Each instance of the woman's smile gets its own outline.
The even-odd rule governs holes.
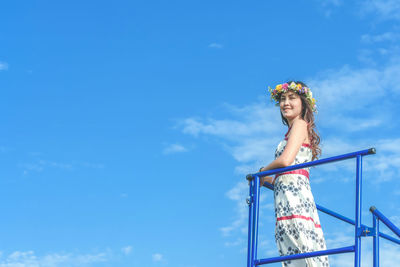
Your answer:
[[[300,115],[301,111],[302,104],[299,95],[291,91],[282,94],[280,100],[280,105],[281,111],[283,116],[290,121]]]

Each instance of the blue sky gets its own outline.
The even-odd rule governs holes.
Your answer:
[[[246,197],[248,189],[245,175],[272,161],[275,148],[287,130],[280,122],[279,112],[266,94],[266,88],[290,79],[302,80],[310,86],[318,102],[317,124],[322,140],[323,158],[376,146],[378,154],[364,160],[363,223],[370,224],[369,206],[374,205],[400,226],[400,184],[398,180],[400,160],[399,114],[400,88],[400,3],[394,0],[345,1],[341,0],[281,1],[72,1],[8,1],[0,3],[0,110],[1,114],[0,154],[2,158],[0,172],[0,267],[53,266],[164,266],[183,267],[244,266],[246,261],[247,217]],[[311,182],[316,202],[350,217],[354,217],[354,160],[312,169]],[[275,256],[273,201],[271,192],[263,189],[260,222],[260,257]],[[329,248],[350,245],[353,237],[353,228],[321,214],[321,221]],[[382,240],[381,266],[390,266],[400,261],[400,249]],[[371,266],[371,240],[363,239],[363,266]],[[331,257],[331,266],[351,266],[353,257],[349,255]]]

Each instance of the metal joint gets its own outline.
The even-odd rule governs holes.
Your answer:
[[[250,181],[254,180],[254,176],[252,174],[248,174],[246,177],[247,180]]]
[[[253,201],[251,196],[249,196],[246,198],[246,202],[248,206],[249,205],[250,206]]]
[[[361,236],[374,236],[376,231],[376,229],[374,228],[369,227],[365,226],[362,226],[361,229]]]

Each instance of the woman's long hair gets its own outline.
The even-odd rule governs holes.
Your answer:
[[[305,121],[307,122],[307,127],[308,135],[310,139],[312,154],[312,160],[317,159],[321,154],[321,150],[319,146],[320,142],[320,138],[316,130],[316,128],[314,116],[311,106],[309,102],[304,95],[299,95],[302,103],[302,107],[301,118]],[[288,122],[281,112],[281,115],[282,121],[284,125],[288,125]],[[297,84],[299,83],[303,86],[308,87],[307,85],[300,81],[296,81],[295,83]],[[294,81],[289,81],[288,84],[292,83]]]

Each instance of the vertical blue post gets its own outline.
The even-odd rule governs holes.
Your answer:
[[[251,256],[252,256],[251,248],[253,247],[252,242],[252,225],[253,219],[252,219],[253,201],[253,189],[254,179],[250,178],[252,179],[249,179],[249,195],[247,201],[247,202],[249,206],[249,213],[248,232],[248,242],[247,261],[247,267],[251,267],[251,265],[253,261]]]
[[[373,238],[373,267],[379,267],[379,220],[377,216],[374,215],[376,214],[372,214],[373,218],[373,229],[374,233]]]
[[[251,267],[255,267],[255,261],[257,258],[257,251],[258,231],[258,221],[259,209],[260,183],[260,177],[256,175],[254,176],[253,185],[253,206],[252,210],[253,212],[252,217],[253,215],[252,228],[252,238],[251,259]]]
[[[357,160],[356,167],[356,200],[355,221],[355,253],[354,262],[355,262],[354,266],[356,267],[360,267],[361,265],[361,236],[362,232],[361,223],[361,213],[362,201],[361,197],[362,193],[362,157],[361,155],[357,155],[356,162]]]

